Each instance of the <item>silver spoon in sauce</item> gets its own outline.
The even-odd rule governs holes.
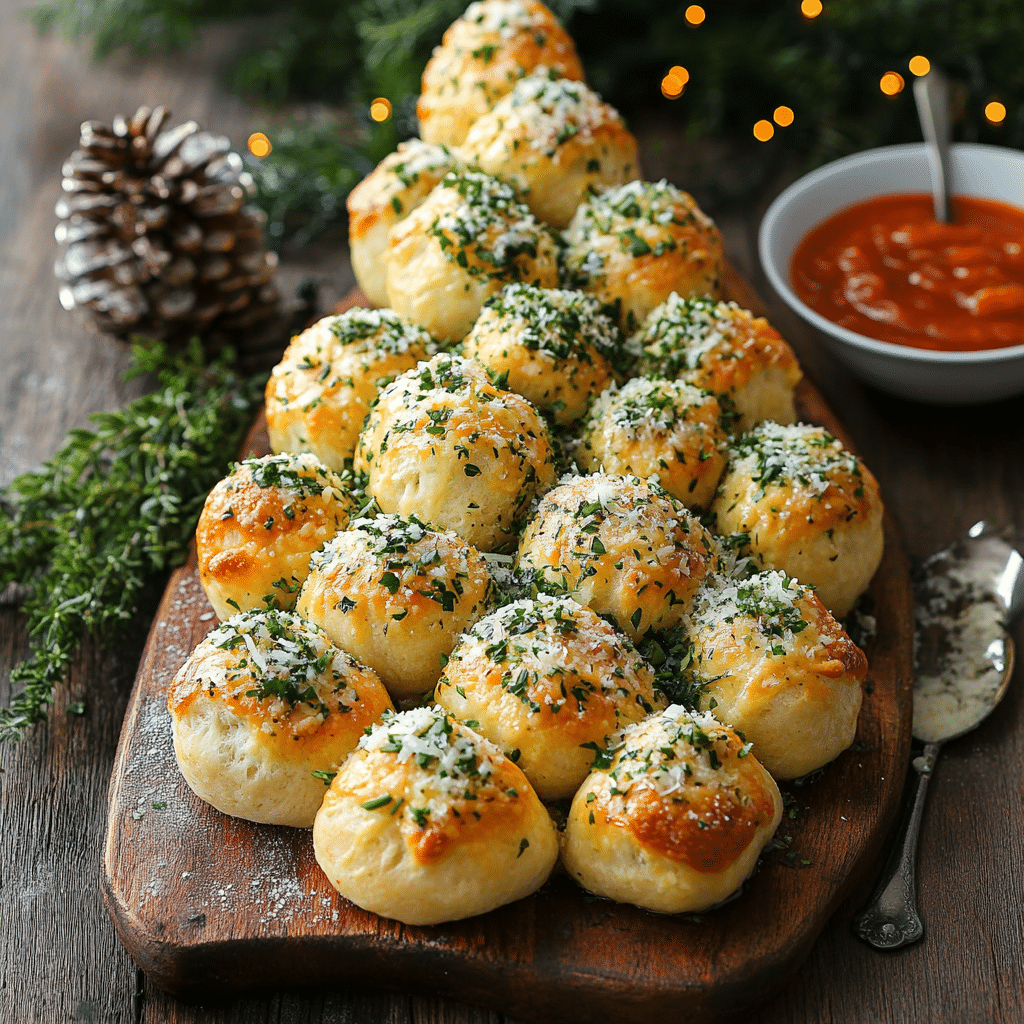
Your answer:
[[[892,854],[873,898],[853,923],[856,935],[877,949],[893,949],[919,941],[924,931],[916,906],[915,859],[927,788],[943,743],[975,729],[1001,700],[1013,675],[1014,645],[1006,626],[1024,606],[1024,559],[1012,546],[978,522],[964,539],[926,559],[914,584],[916,625],[913,736],[925,744],[923,752],[911,761],[918,778],[906,830]]]
[[[948,152],[951,139],[950,94],[950,82],[940,71],[933,69],[926,75],[915,79],[913,86],[915,102],[927,150],[932,188],[934,212],[936,220],[942,223],[952,223],[952,215],[948,199]]]

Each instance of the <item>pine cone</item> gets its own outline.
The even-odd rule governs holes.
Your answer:
[[[228,342],[244,343],[239,334],[276,315],[279,296],[273,280],[278,258],[263,245],[264,213],[245,203],[253,184],[238,154],[230,151],[228,139],[202,131],[194,121],[163,131],[171,112],[161,107],[140,107],[130,119],[115,118],[112,127],[92,120],[82,123],[80,145],[63,166],[65,196],[56,204],[56,239],[69,246],[55,266],[62,306],[88,308],[100,329],[116,335],[146,333],[179,345],[198,333],[209,350]]]

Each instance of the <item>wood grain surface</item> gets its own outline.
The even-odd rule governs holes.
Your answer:
[[[181,1001],[147,982],[117,939],[100,891],[108,786],[124,711],[144,640],[146,622],[140,618],[138,643],[101,657],[88,646],[56,698],[52,719],[18,746],[0,748],[0,1022],[32,1024],[514,1024],[514,1017],[427,994],[324,985],[306,970],[282,970],[278,987],[270,991],[198,1001]],[[266,115],[219,91],[216,83],[230,39],[219,29],[185,57],[140,60],[122,55],[95,67],[82,47],[38,36],[23,16],[32,0],[0,3],[0,367],[0,484],[52,454],[66,433],[93,411],[122,405],[134,392],[119,380],[127,361],[125,350],[96,335],[58,305],[51,267],[58,251],[52,235],[61,161],[74,148],[80,120],[130,111],[140,103],[166,102],[181,121],[191,116],[242,145],[249,132],[266,127]],[[848,921],[867,897],[867,879],[835,911],[802,967],[770,1001],[743,1014],[746,1024],[1017,1024],[1024,1019],[1024,871],[1024,699],[1020,668],[1000,711],[975,732],[947,746],[929,794],[918,874],[925,939],[909,949],[881,956],[852,937]],[[782,179],[742,209],[714,210],[732,260],[768,303],[771,319],[791,343],[876,475],[911,556],[917,559],[961,536],[979,518],[1001,524],[1019,541],[1024,537],[1024,419],[1020,398],[978,408],[940,408],[905,402],[867,388],[829,357],[819,338],[774,299],[756,263],[756,232],[763,210],[789,179]],[[690,185],[692,167],[730,159],[717,144],[681,144],[677,137],[638,122],[647,174]],[[326,290],[342,296],[352,284],[345,254],[320,251],[284,261],[286,283],[313,274]],[[15,607],[0,607],[0,700],[10,694],[9,671],[27,652],[27,636]],[[84,716],[67,715],[68,702],[85,700]]]

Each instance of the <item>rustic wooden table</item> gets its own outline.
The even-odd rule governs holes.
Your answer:
[[[0,749],[2,800],[0,814],[0,1020],[16,1024],[74,1021],[149,1024],[405,1022],[497,1023],[503,1016],[416,994],[316,990],[306,978],[281,978],[292,987],[205,1006],[176,1001],[147,982],[115,938],[98,886],[108,783],[120,726],[143,638],[141,622],[137,645],[101,657],[88,650],[57,697],[52,720],[16,747]],[[123,55],[94,68],[78,46],[37,36],[25,19],[26,0],[0,5],[0,485],[52,454],[70,427],[83,424],[90,412],[121,406],[134,392],[120,382],[127,354],[59,307],[51,269],[57,250],[52,235],[60,165],[75,144],[80,120],[131,112],[140,103],[167,103],[179,122],[190,117],[231,137],[237,148],[261,124],[256,113],[215,87],[215,73],[230,38],[213,35],[184,57],[141,62]],[[1018,681],[998,713],[975,733],[948,746],[932,787],[918,875],[926,939],[910,949],[882,956],[859,943],[850,933],[849,918],[867,895],[863,887],[833,916],[805,965],[771,1003],[745,1016],[751,1024],[855,1024],[871,1022],[1014,1022],[1024,1019],[1024,834],[1018,824],[1024,817],[1024,698]],[[767,300],[775,323],[787,336],[877,475],[913,558],[959,538],[979,518],[1004,525],[1024,536],[1024,399],[975,408],[932,408],[897,400],[866,388],[826,356],[816,336],[775,301],[758,268],[754,247],[761,208],[720,219],[730,257]],[[282,276],[286,288],[310,273],[321,282],[328,304],[353,283],[344,252],[289,262]],[[9,669],[27,651],[27,637],[15,606],[0,608],[0,700],[9,696]],[[685,186],[666,155],[648,154],[648,176],[666,174]],[[65,714],[70,700],[85,700],[84,717]]]

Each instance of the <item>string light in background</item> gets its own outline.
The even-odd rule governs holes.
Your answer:
[[[881,91],[888,96],[894,96],[901,92],[904,88],[905,82],[902,76],[895,72],[886,72],[882,77],[879,84]]]
[[[795,116],[792,109],[784,105],[780,105],[775,110],[773,114],[774,121],[781,127],[788,127],[793,123]]]
[[[690,78],[689,73],[683,66],[673,66],[661,81],[661,93],[668,99],[678,99]]]
[[[1001,125],[1006,117],[1007,111],[1005,105],[998,101],[993,100],[986,105],[984,111],[986,119],[993,125]]]
[[[247,141],[247,146],[251,154],[258,158],[263,158],[270,154],[272,150],[272,145],[266,135],[261,132],[257,132],[250,135]]]
[[[386,121],[391,117],[392,111],[392,106],[389,100],[383,97],[378,97],[371,102],[369,112],[372,119],[377,122],[382,122]]]
[[[916,55],[909,60],[908,67],[912,74],[918,77],[922,77],[928,74],[931,69],[930,61],[925,57],[921,55]]]
[[[823,10],[823,5],[821,0],[802,0],[800,7],[801,12],[805,18],[813,19],[819,16]]]
[[[698,5],[690,5],[684,12],[685,19],[690,25],[697,26],[704,22],[706,15],[705,9]]]
[[[756,122],[753,128],[754,137],[761,142],[766,142],[772,138],[774,134],[774,127],[770,121],[762,119]]]

